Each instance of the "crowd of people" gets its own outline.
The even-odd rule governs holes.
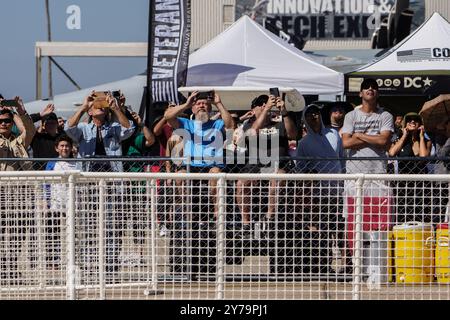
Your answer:
[[[28,115],[20,96],[8,101],[0,98],[0,170],[51,170],[60,171],[77,169],[95,172],[194,172],[217,173],[223,172],[242,173],[390,173],[410,174],[438,172],[447,174],[450,170],[444,161],[433,167],[424,162],[410,160],[435,156],[444,157],[450,155],[450,121],[445,122],[439,135],[430,135],[425,132],[420,114],[409,113],[394,120],[393,115],[378,104],[378,84],[373,78],[362,81],[360,90],[361,104],[349,112],[339,105],[333,106],[327,114],[316,104],[308,105],[302,113],[302,121],[297,123],[294,114],[288,111],[282,97],[262,94],[250,102],[250,110],[242,114],[229,112],[217,93],[211,92],[206,95],[197,91],[192,92],[184,104],[162,103],[161,113],[148,128],[142,118],[127,105],[123,93],[93,92],[86,97],[77,111],[67,120],[56,115],[54,104],[49,104],[39,113]],[[397,222],[413,220],[425,213],[416,211],[432,204],[427,202],[429,183],[424,182],[418,187],[412,189],[406,181],[397,185],[398,197],[403,199],[398,203]],[[252,187],[254,182],[243,179],[236,182],[235,202],[239,210],[244,238],[252,238],[254,208],[251,204]],[[268,187],[267,208],[263,220],[269,223],[275,219],[277,203],[276,190],[284,187],[284,181],[271,181]],[[48,206],[54,212],[62,212],[65,208],[67,193],[63,186],[52,188]],[[216,220],[218,211],[217,183],[212,179],[208,187],[210,201],[213,205],[210,219]],[[113,159],[122,157],[164,157],[172,160],[132,162]],[[174,218],[159,205],[158,219],[162,227]],[[182,181],[174,181],[173,194],[184,194]],[[58,232],[60,226],[48,225],[48,233]],[[329,194],[320,196],[339,198],[328,184]],[[341,210],[336,201],[334,213],[339,214]],[[399,157],[399,161],[387,161],[387,157]],[[324,117],[328,117],[329,125],[324,125]],[[67,161],[71,158],[81,158],[80,161]],[[213,114],[213,105],[217,112]],[[117,252],[110,254],[117,257]]]

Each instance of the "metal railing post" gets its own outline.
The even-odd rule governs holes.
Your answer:
[[[152,290],[157,290],[157,273],[156,250],[156,239],[157,219],[157,196],[156,183],[155,179],[152,179],[150,185],[151,186],[150,193],[151,215],[151,274],[151,284]]]
[[[363,191],[364,175],[363,175],[357,179],[356,184],[356,197],[355,220],[355,231],[354,254],[353,261],[354,265],[353,272],[353,287],[352,292],[353,300],[360,300],[362,277],[362,267],[361,265],[363,249],[362,243],[363,239],[362,234],[363,197]]]
[[[216,234],[216,262],[217,266],[216,271],[216,298],[221,300],[224,299],[224,266],[225,244],[225,228],[226,198],[226,181],[224,177],[218,179],[217,187],[218,189],[218,218]]]
[[[46,204],[43,199],[45,199],[40,184],[35,184],[35,188],[34,193],[38,195],[36,205],[36,214],[35,221],[36,239],[37,243],[35,244],[31,243],[31,251],[33,255],[37,253],[36,260],[36,265],[38,270],[39,286],[44,287],[45,286],[46,268],[45,264],[46,250],[45,245],[51,245],[50,243],[46,243],[45,232],[46,232],[45,225],[46,219],[53,219],[46,217]],[[37,249],[33,246],[37,245]]]
[[[105,191],[106,183],[104,179],[101,179],[99,183],[99,217],[98,221],[99,225],[98,231],[99,255],[99,272],[100,300],[106,300],[105,289]]]
[[[68,201],[68,206],[66,223],[67,251],[67,260],[66,283],[66,294],[68,300],[76,300],[76,277],[75,272],[76,272],[75,249],[75,174],[70,174],[68,181],[69,188]]]

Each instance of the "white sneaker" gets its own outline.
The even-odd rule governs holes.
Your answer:
[[[165,224],[160,224],[159,232],[159,236],[161,237],[165,237],[167,236],[168,230]]]

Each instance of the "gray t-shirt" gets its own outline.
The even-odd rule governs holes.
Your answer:
[[[384,131],[389,131],[394,132],[393,116],[388,112],[379,107],[372,113],[365,113],[358,107],[346,114],[343,127],[341,131],[342,134],[364,133],[368,135],[377,135]],[[386,161],[375,161],[371,160],[361,161],[355,161],[351,160],[346,162],[346,173],[386,173]],[[370,146],[362,148],[358,150],[350,150],[349,155],[350,158],[366,157],[382,158],[386,158],[386,151],[387,150],[370,145]]]

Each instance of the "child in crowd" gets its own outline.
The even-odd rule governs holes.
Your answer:
[[[46,243],[48,243],[47,250],[47,255],[46,259],[47,263],[47,268],[55,270],[59,268],[61,249],[61,231],[62,219],[65,215],[67,208],[69,190],[67,184],[61,183],[53,183],[49,189],[49,210],[47,214],[45,223],[46,227]],[[73,158],[72,154],[73,142],[71,138],[66,135],[62,135],[55,140],[55,148],[58,155],[58,159],[62,159]],[[46,170],[51,171],[63,171],[76,170],[76,163],[74,162],[56,160],[47,163]]]

